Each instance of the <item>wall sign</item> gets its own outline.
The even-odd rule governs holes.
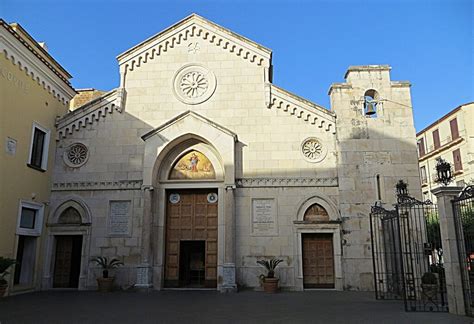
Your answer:
[[[131,231],[130,225],[131,217],[131,201],[110,201],[109,214],[109,234],[116,236],[126,236],[130,235]]]
[[[277,216],[276,207],[276,202],[274,198],[267,198],[263,199],[252,199],[252,235],[261,236],[274,236],[278,234]]]

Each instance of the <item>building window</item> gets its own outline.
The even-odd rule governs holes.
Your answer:
[[[427,178],[426,167],[424,166],[423,165],[420,169],[420,175],[422,184],[428,183],[427,182]]]
[[[425,155],[425,149],[424,138],[420,138],[422,139],[419,139],[417,143],[418,149],[419,157],[421,157]]]
[[[454,119],[450,121],[451,137],[452,140],[459,138],[459,133],[457,120],[455,117]]]
[[[463,169],[462,164],[461,156],[460,151],[460,149],[453,150],[454,171],[460,171]]]
[[[27,202],[21,201],[20,203],[18,219],[17,234],[22,235],[37,236],[41,236],[44,208],[45,207],[41,204],[31,202]]]
[[[50,136],[50,131],[46,129],[35,123],[33,123],[32,135],[31,142],[29,159],[28,166],[42,171],[46,170],[48,157],[48,152]]]
[[[382,200],[382,193],[381,182],[381,178],[379,174],[377,174],[376,177],[376,188],[377,200]]]
[[[440,141],[439,130],[438,129],[434,131],[433,132],[432,134],[433,138],[434,148],[435,150],[439,148],[441,145],[440,146]]]

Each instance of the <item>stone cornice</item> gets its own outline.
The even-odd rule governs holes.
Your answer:
[[[66,78],[65,78],[57,71],[43,58],[37,53],[28,48],[32,46],[30,46],[18,36],[2,19],[1,24],[3,28],[0,28],[0,51],[5,55],[6,59],[10,60],[13,64],[17,66],[59,101],[66,105],[76,93]]]
[[[236,183],[237,187],[242,188],[265,187],[338,187],[338,178],[311,178],[307,177],[307,178],[302,177],[300,178],[246,178],[236,179]]]
[[[126,95],[124,89],[115,89],[84,105],[69,113],[57,120],[57,133],[58,139],[64,138],[68,135],[98,121],[101,117],[105,117],[107,114],[111,114],[115,110],[122,113]]]
[[[298,118],[301,118],[309,123],[317,126],[330,133],[335,134],[336,132],[336,118],[334,113],[326,109],[307,100],[297,96],[272,84],[269,83],[265,86],[270,89],[266,91],[267,97],[267,106],[269,109],[274,108],[281,109]]]
[[[66,182],[57,182],[53,183],[52,187],[52,191],[79,191],[102,190],[141,190],[142,186],[142,180],[122,180],[118,181],[88,181]]]
[[[236,142],[238,139],[237,134],[226,128],[201,115],[193,111],[189,110],[182,113],[161,125],[154,129],[141,136],[142,140],[146,141],[149,138],[176,123],[186,118],[192,117],[196,118],[229,135],[233,137]]]
[[[260,45],[250,40],[197,15],[193,14],[179,22],[121,54],[117,58],[120,66],[125,65],[125,72],[129,70],[131,71],[136,67],[153,59],[191,37],[199,37],[204,40],[216,45],[259,66],[269,67],[271,59],[271,51]]]

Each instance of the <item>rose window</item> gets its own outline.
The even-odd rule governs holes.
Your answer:
[[[325,155],[326,155],[326,151],[320,140],[315,138],[309,138],[304,141],[303,142],[301,148],[302,153],[306,160],[310,162],[318,162],[324,159]]]
[[[194,63],[185,65],[177,71],[173,79],[173,91],[177,99],[186,104],[193,105],[203,103],[211,97],[216,89],[216,78],[213,72],[203,65]]]
[[[185,96],[191,98],[195,98],[199,97],[204,94],[207,90],[209,85],[208,81],[202,73],[198,72],[189,72],[182,77],[180,85],[181,90]]]
[[[64,160],[67,165],[71,167],[77,167],[81,166],[86,163],[86,162],[88,158],[88,151],[87,147],[83,144],[79,143],[75,143],[70,146],[69,147],[65,152],[64,156]]]

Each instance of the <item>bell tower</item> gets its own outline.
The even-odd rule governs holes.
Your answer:
[[[421,196],[416,143],[416,134],[414,125],[409,81],[390,81],[391,66],[385,65],[369,65],[367,66],[350,66],[345,75],[346,82],[332,84],[329,90],[331,109],[337,115],[337,145],[340,210],[343,221],[343,268],[345,289],[372,290],[373,286],[369,217],[370,208],[377,200],[388,208],[395,202],[395,184],[401,178],[409,184],[410,194],[418,198]]]

